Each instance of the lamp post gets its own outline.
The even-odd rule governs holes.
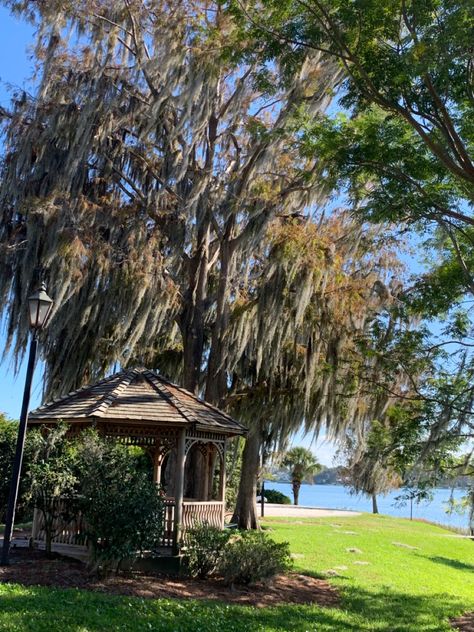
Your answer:
[[[29,312],[29,321],[32,332],[27,369],[16,448],[8,504],[1,561],[1,565],[9,565],[9,551],[14,522],[24,448],[32,381],[38,341],[38,333],[45,325],[51,312],[53,301],[47,294],[44,282],[38,291],[28,298]]]

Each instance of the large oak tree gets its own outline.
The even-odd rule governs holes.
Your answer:
[[[27,339],[26,299],[40,276],[45,277],[56,306],[43,344],[48,396],[63,393],[103,374],[115,363],[151,365],[205,398],[238,414],[252,428],[246,445],[237,510],[242,526],[256,526],[254,491],[260,445],[264,438],[276,441],[304,421],[309,430],[326,424],[335,435],[350,421],[357,423],[357,389],[351,389],[350,364],[343,362],[354,338],[392,298],[386,286],[393,261],[389,247],[375,229],[368,232],[341,210],[325,216],[321,209],[331,189],[322,180],[319,156],[302,153],[298,111],[323,112],[342,76],[335,63],[318,51],[299,58],[291,73],[279,63],[261,64],[246,55],[249,41],[218,2],[192,2],[85,0],[78,2],[6,2],[38,25],[35,53],[38,65],[36,94],[17,94],[11,108],[1,110],[4,139],[0,189],[1,226],[0,290],[8,321],[8,342],[20,358]]]

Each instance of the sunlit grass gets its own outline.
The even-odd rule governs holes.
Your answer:
[[[422,632],[450,630],[448,619],[474,608],[474,542],[432,525],[392,518],[364,515],[358,517],[313,519],[276,518],[264,520],[276,540],[289,540],[294,557],[296,570],[326,577],[341,590],[342,598],[341,608],[322,608],[315,606],[284,606],[269,608],[252,608],[205,602],[177,600],[148,600],[114,596],[84,591],[0,585],[0,630],[28,632],[95,632],[112,630],[135,631],[147,630],[181,632],[287,632],[339,632],[366,630],[393,632]]]

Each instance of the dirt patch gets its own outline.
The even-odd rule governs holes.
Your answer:
[[[396,542],[392,542],[392,544],[398,547],[404,548],[412,550],[419,550],[419,547],[410,545],[405,543]]]
[[[474,632],[474,612],[471,612],[464,615],[455,619],[451,620],[451,624],[453,628],[462,632]]]
[[[0,582],[8,582],[26,585],[37,585],[67,588],[79,588],[93,591],[146,598],[176,598],[216,600],[229,603],[262,607],[285,603],[294,604],[306,604],[313,603],[323,606],[339,606],[339,595],[337,590],[324,580],[295,573],[277,576],[273,581],[267,584],[257,584],[250,587],[227,587],[217,580],[201,580],[167,576],[160,574],[143,574],[138,572],[101,579],[90,576],[82,562],[59,557],[51,560],[46,559],[44,552],[24,549],[16,549],[11,552],[11,565],[7,567],[0,567]]]

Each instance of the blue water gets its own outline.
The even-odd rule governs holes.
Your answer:
[[[300,491],[299,504],[303,506],[325,508],[344,509],[368,512],[372,512],[372,504],[371,499],[364,496],[351,495],[346,487],[339,485],[314,485],[302,484]],[[446,525],[467,528],[468,524],[468,514],[446,513],[446,504],[451,496],[451,489],[434,489],[433,494],[433,500],[429,502],[413,503],[413,518],[424,519]],[[399,517],[410,517],[410,509],[409,504],[403,507],[397,507],[394,499],[401,494],[402,490],[397,490],[385,496],[378,496],[378,503],[379,513]],[[275,489],[287,495],[293,500],[290,483],[277,483],[273,481],[265,481],[265,489]],[[453,493],[454,499],[459,500],[467,493],[463,490],[456,489]]]

